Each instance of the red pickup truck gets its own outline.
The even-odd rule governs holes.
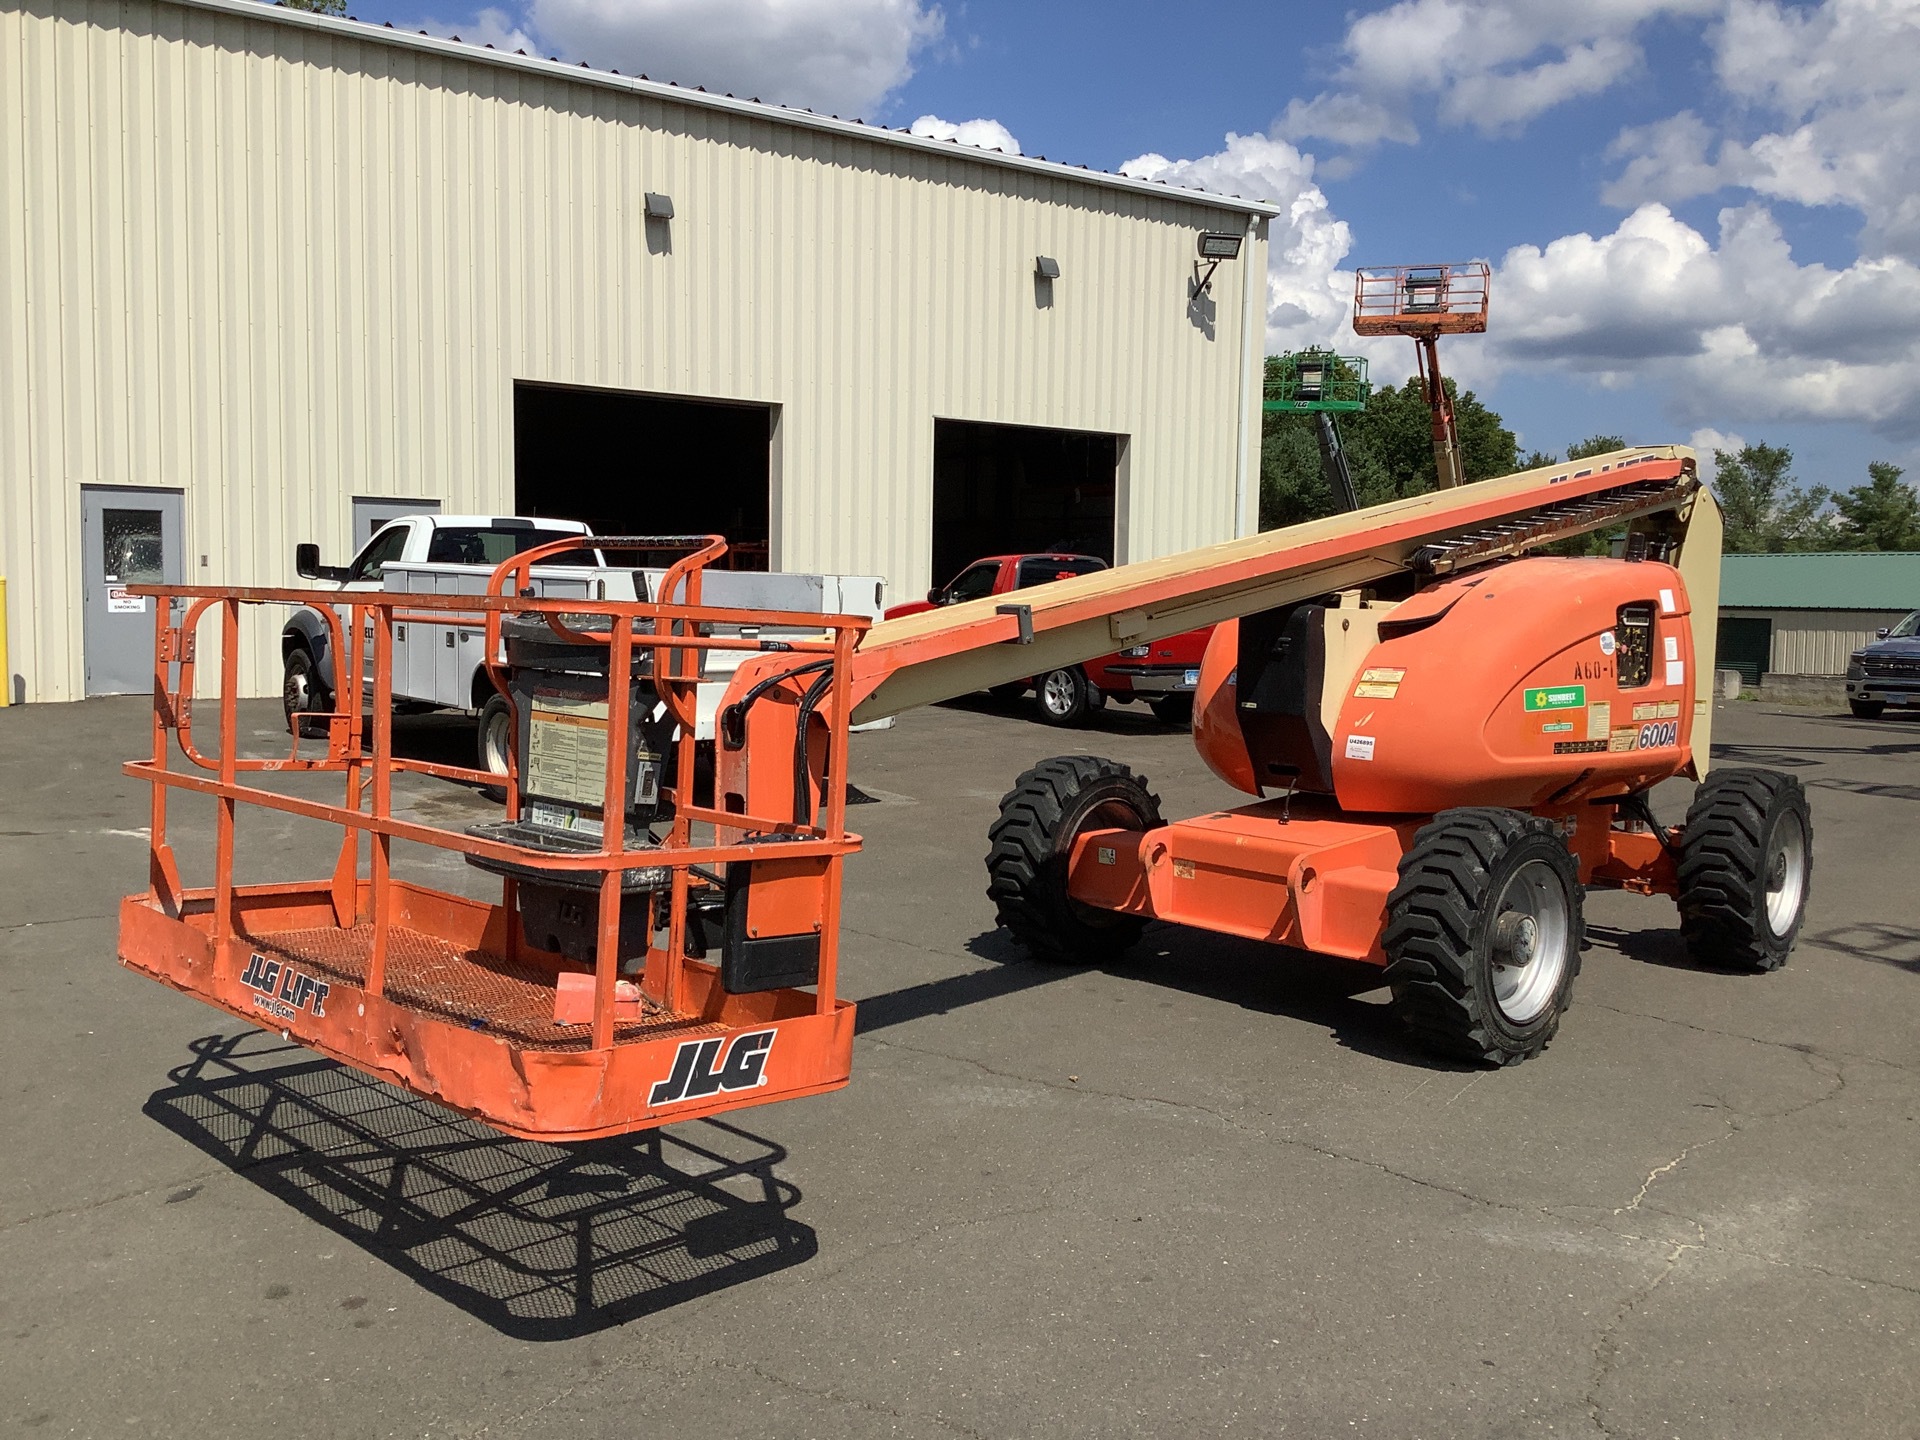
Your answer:
[[[1034,690],[1040,719],[1061,726],[1076,724],[1107,700],[1146,702],[1159,719],[1171,724],[1190,724],[1198,670],[1213,627],[1209,626],[1000,687],[991,693],[1010,698]],[[905,602],[885,610],[888,619],[1109,568],[1104,561],[1092,556],[1047,552],[988,557],[971,564],[946,585],[930,591],[925,601]]]

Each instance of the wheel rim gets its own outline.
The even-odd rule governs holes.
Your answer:
[[[505,775],[508,771],[507,757],[509,717],[505,712],[496,712],[487,718],[483,738],[483,756],[487,768],[492,774]]]
[[[1061,715],[1069,713],[1073,705],[1075,686],[1071,675],[1065,671],[1056,671],[1048,674],[1043,681],[1041,689],[1042,700],[1050,714]]]
[[[310,710],[310,694],[306,673],[296,668],[288,668],[283,683],[283,703],[288,716],[306,713]]]
[[[1091,830],[1118,829],[1142,831],[1148,828],[1148,819],[1125,801],[1116,797],[1101,800],[1088,808],[1070,828],[1064,831],[1055,852],[1062,856],[1070,855],[1077,838]],[[1074,915],[1084,923],[1103,928],[1127,924],[1129,918],[1117,912],[1086,904],[1069,896],[1068,903]]]
[[[1552,1004],[1568,967],[1571,930],[1567,894],[1559,874],[1543,860],[1525,862],[1507,881],[1496,904],[1490,933],[1491,971],[1495,1001],[1505,1019],[1515,1024],[1526,1024],[1537,1018]]]
[[[1799,915],[1806,889],[1807,845],[1805,828],[1798,816],[1789,812],[1781,816],[1776,828],[1768,859],[1766,875],[1766,912],[1769,928],[1775,936],[1785,936],[1791,931]]]

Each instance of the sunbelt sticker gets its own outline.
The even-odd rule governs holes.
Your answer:
[[[1586,701],[1584,684],[1558,687],[1539,687],[1526,690],[1524,704],[1527,712],[1585,707]]]

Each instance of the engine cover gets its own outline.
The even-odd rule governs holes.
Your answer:
[[[1377,640],[1355,664],[1321,660],[1331,789],[1343,809],[1356,812],[1433,812],[1460,805],[1495,805],[1531,809],[1640,788],[1689,769],[1697,680],[1689,602],[1678,570],[1657,562],[1531,557],[1438,583],[1380,616]],[[1284,705],[1292,691],[1263,674],[1252,693],[1240,694],[1246,634],[1297,633],[1305,622],[1324,626],[1346,612],[1328,610],[1303,623],[1301,606],[1283,624],[1220,626],[1203,672],[1194,732],[1202,754],[1221,778],[1252,793],[1315,788],[1313,770],[1311,705]],[[1276,702],[1304,713],[1293,725],[1262,713]],[[1339,647],[1297,644],[1281,651],[1308,658]]]

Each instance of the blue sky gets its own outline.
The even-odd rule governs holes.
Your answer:
[[[507,0],[485,9],[453,0],[355,0],[358,17],[516,44],[571,60],[948,134],[1107,170],[1130,170],[1292,204],[1296,222],[1275,225],[1269,311],[1269,348],[1328,342],[1369,353],[1382,380],[1412,370],[1410,342],[1359,344],[1344,323],[1353,266],[1480,258],[1495,264],[1490,334],[1443,349],[1443,364],[1508,418],[1526,446],[1555,452],[1592,433],[1621,433],[1633,442],[1762,440],[1792,446],[1804,482],[1860,484],[1869,459],[1892,459],[1920,478],[1920,97],[1920,0],[1415,0],[1336,7],[1268,3],[1148,4],[1130,0]]]

